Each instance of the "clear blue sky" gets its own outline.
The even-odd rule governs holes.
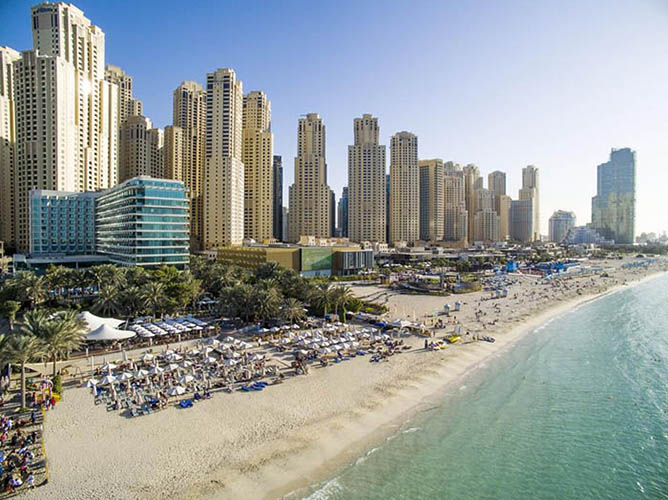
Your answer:
[[[496,169],[508,172],[510,194],[515,198],[521,182],[521,168],[532,163],[541,169],[542,232],[547,234],[547,218],[556,209],[575,210],[579,223],[590,222],[590,200],[596,188],[596,165],[607,160],[611,147],[631,147],[637,151],[637,232],[668,229],[666,189],[668,179],[668,4],[665,0],[516,2],[482,1],[257,1],[83,1],[75,2],[106,34],[106,62],[120,66],[135,78],[135,95],[144,101],[145,114],[161,127],[171,122],[172,91],[183,79],[204,82],[206,72],[219,67],[233,67],[246,91],[264,89],[272,102],[275,153],[283,156],[286,169],[285,192],[292,181],[298,116],[308,112],[319,112],[326,122],[329,183],[339,195],[347,180],[347,146],[352,140],[352,119],[366,112],[379,117],[383,144],[396,132],[404,129],[418,134],[420,158],[436,157],[479,166],[484,175]],[[29,7],[37,2],[0,0],[0,43],[21,50],[32,48]]]

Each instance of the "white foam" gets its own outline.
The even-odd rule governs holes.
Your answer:
[[[412,427],[403,431],[401,432],[405,434],[407,433],[410,433],[415,432],[421,429],[420,427]]]
[[[312,493],[312,494],[305,498],[305,500],[326,500],[330,498],[334,494],[342,492],[343,490],[337,476],[326,483],[319,489]]]

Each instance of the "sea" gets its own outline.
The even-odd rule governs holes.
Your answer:
[[[311,500],[462,499],[668,499],[668,274],[589,301],[537,328],[504,354],[451,387],[440,403],[412,418],[381,444],[363,454],[334,476],[299,493],[297,497]]]

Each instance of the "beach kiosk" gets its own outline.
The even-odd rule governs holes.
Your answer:
[[[460,301],[456,301],[454,304],[454,311],[459,311],[461,310],[462,302]]]

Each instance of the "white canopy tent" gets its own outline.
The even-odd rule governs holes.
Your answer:
[[[118,328],[125,321],[112,318],[107,318],[99,317],[87,311],[85,311],[78,314],[77,317],[82,320],[86,323],[90,331],[94,330],[98,328],[103,325],[107,325],[113,328]]]
[[[122,340],[134,337],[137,333],[130,331],[122,330],[118,330],[108,325],[104,324],[89,332],[86,337],[86,341],[101,341]]]

